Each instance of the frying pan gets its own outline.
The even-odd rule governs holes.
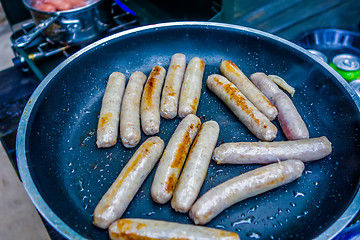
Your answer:
[[[356,214],[359,208],[359,114],[360,99],[344,80],[326,64],[318,61],[305,50],[283,39],[257,30],[226,24],[203,22],[174,22],[141,27],[116,34],[86,47],[63,62],[42,81],[31,97],[23,113],[18,130],[16,150],[19,170],[25,188],[42,216],[61,234],[70,239],[107,239],[107,231],[98,229],[92,225],[92,214],[95,206],[132,155],[136,149],[125,149],[119,141],[115,147],[107,149],[97,149],[95,144],[97,120],[108,76],[114,71],[121,71],[128,77],[135,71],[142,71],[148,75],[154,65],[161,65],[167,68],[173,54],[178,52],[185,53],[187,61],[196,56],[202,58],[206,64],[204,78],[213,73],[219,73],[219,65],[222,60],[233,60],[248,76],[257,71],[278,75],[287,80],[296,90],[293,101],[308,127],[311,137],[327,136],[333,145],[333,153],[324,159],[306,164],[304,175],[296,181],[271,191],[249,199],[230,207],[210,222],[207,226],[237,232],[242,239],[264,238],[269,239],[330,239],[342,230]],[[221,129],[218,143],[238,141],[258,141],[219,99],[207,89],[204,81],[199,107],[197,114],[203,121],[216,119]],[[154,168],[133,200],[123,217],[159,219],[184,223],[192,223],[187,215],[178,213],[171,209],[170,204],[160,205],[152,201],[149,191],[155,171]],[[212,187],[242,173],[259,167],[259,165],[218,165],[212,161],[200,195]],[[162,120],[159,136],[167,143],[180,119]],[[286,139],[280,129],[275,141]],[[278,122],[274,121],[275,125],[280,128]],[[144,134],[141,141],[147,138]]]

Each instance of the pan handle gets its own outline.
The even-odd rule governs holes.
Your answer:
[[[18,38],[14,41],[13,46],[17,48],[23,48],[27,46],[29,44],[37,37],[51,24],[56,20],[58,19],[60,15],[59,14],[55,14],[55,15],[45,20],[40,22],[36,27],[26,34]]]

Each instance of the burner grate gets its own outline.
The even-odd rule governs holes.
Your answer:
[[[13,44],[12,48],[15,55],[13,61],[15,66],[25,71],[32,70],[39,80],[41,80],[60,63],[73,54],[90,43],[72,45],[72,44],[65,45],[57,43],[41,35],[36,38],[28,45],[24,47],[18,47],[14,44],[16,40],[31,31],[35,26],[35,22],[28,22],[23,24],[20,29],[16,31],[11,35],[10,39]],[[105,33],[95,40],[105,37],[124,30],[136,27],[139,23],[136,14],[124,10],[114,3],[112,7],[113,16],[113,20],[109,29]]]

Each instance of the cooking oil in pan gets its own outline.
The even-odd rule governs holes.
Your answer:
[[[232,223],[233,228],[234,227],[242,224],[249,224],[253,222],[255,218],[254,216],[250,216],[242,219],[240,219],[237,221]]]
[[[253,239],[260,239],[261,238],[261,234],[257,232],[253,231],[250,231],[246,233],[246,236]]]

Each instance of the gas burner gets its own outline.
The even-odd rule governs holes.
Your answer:
[[[36,75],[39,80],[41,80],[60,63],[73,54],[82,48],[91,43],[91,42],[88,42],[80,44],[60,44],[52,41],[52,40],[41,35],[35,38],[31,43],[24,47],[17,47],[15,43],[17,39],[29,33],[29,32],[36,27],[34,22],[27,22],[21,26],[21,28],[13,33],[10,38],[11,42],[13,43],[12,47],[15,57],[13,60],[15,66],[21,69],[25,72],[31,70]],[[113,4],[112,9],[113,17],[111,25],[107,31],[92,42],[115,33],[138,26],[138,20],[134,12],[123,9],[116,4]]]

